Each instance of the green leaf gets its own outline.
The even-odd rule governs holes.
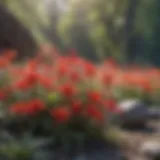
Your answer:
[[[49,103],[50,102],[54,102],[58,100],[58,94],[55,92],[51,93],[49,93],[48,98]]]

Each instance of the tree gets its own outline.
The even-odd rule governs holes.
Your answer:
[[[137,59],[141,64],[146,63],[153,64],[157,66],[160,66],[160,59],[158,55],[160,51],[160,38],[159,40],[160,34],[159,30],[160,24],[160,18],[159,20],[160,13],[159,9],[160,5],[160,1],[158,0],[142,0],[140,1],[139,2],[136,10],[136,14],[134,24],[134,35],[136,35],[136,39],[131,43],[135,42],[134,43],[136,42],[136,47],[133,48],[136,48],[132,51],[130,59],[136,60]],[[133,54],[136,53],[138,54]]]
[[[61,18],[59,29],[60,33],[66,44],[76,46],[81,51],[83,47],[86,47],[86,43],[90,47],[91,45],[92,54],[90,54],[90,57],[95,56],[93,57],[98,57],[99,60],[103,60],[107,56],[112,56],[118,59],[122,58],[123,54],[121,54],[124,49],[123,47],[124,45],[123,36],[124,30],[124,20],[125,12],[127,5],[127,0],[122,0],[120,4],[118,0],[88,0],[83,3],[82,0],[77,0],[75,1],[69,1],[69,11]],[[87,55],[87,49],[83,49],[86,52],[83,54]],[[85,44],[82,47],[82,40]]]

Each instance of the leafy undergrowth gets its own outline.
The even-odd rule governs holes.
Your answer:
[[[59,55],[52,50],[44,53],[49,53],[45,55],[40,54],[36,57],[21,64],[14,63],[13,59],[15,58],[14,52],[8,51],[0,57],[0,69],[1,73],[0,86],[0,111],[1,115],[0,119],[1,125],[0,129],[5,135],[9,133],[8,138],[2,137],[1,141],[0,152],[3,156],[26,159],[38,148],[43,148],[47,141],[47,146],[57,146],[57,144],[70,144],[71,142],[76,140],[79,144],[89,137],[93,137],[102,140],[109,138],[114,140],[117,136],[110,133],[108,137],[106,132],[115,125],[115,119],[116,115],[121,113],[117,106],[117,102],[124,98],[136,97],[139,98],[145,102],[155,103],[159,103],[160,97],[160,85],[159,81],[160,77],[160,70],[153,68],[146,69],[134,68],[129,68],[125,69],[121,67],[112,60],[105,61],[103,64],[96,65],[82,58],[72,54],[65,56]]]

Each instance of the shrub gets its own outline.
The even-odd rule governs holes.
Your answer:
[[[7,119],[11,118],[11,120],[20,126],[23,133],[29,130],[38,135],[49,135],[58,136],[61,134],[66,135],[71,132],[78,132],[102,136],[104,129],[111,124],[110,123],[114,114],[120,112],[116,106],[116,101],[114,97],[111,93],[111,88],[106,89],[107,77],[102,79],[99,75],[99,66],[97,66],[88,61],[76,56],[60,56],[55,59],[50,59],[46,61],[42,60],[39,56],[20,65],[12,63],[11,62],[13,55],[10,53],[6,53],[1,59],[1,71],[3,71],[3,79],[1,79],[1,91],[0,96],[1,100],[1,104],[6,115],[7,115]],[[26,128],[23,128],[24,124]]]

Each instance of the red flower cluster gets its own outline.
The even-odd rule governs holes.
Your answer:
[[[93,119],[103,124],[105,112],[120,112],[117,108],[115,97],[112,91],[122,86],[131,88],[133,86],[141,90],[141,92],[150,93],[155,89],[160,89],[159,81],[160,77],[160,71],[153,69],[143,70],[138,68],[130,70],[122,68],[112,60],[110,60],[100,65],[96,65],[75,55],[75,51],[74,50],[70,56],[59,56],[56,54],[53,61],[51,56],[47,59],[51,61],[42,61],[41,56],[25,63],[20,66],[10,62],[14,57],[13,53],[7,51],[7,55],[0,57],[0,68],[5,69],[5,73],[7,73],[9,78],[5,85],[11,87],[10,93],[4,91],[0,85],[0,100],[3,101],[10,97],[15,97],[19,93],[23,95],[27,100],[24,100],[25,98],[17,97],[11,101],[10,108],[10,112],[15,114],[22,115],[35,116],[41,112],[45,111],[58,123],[62,123],[67,122],[72,119],[73,116],[85,116],[89,119]],[[54,95],[51,100],[48,98],[50,94]],[[50,52],[46,48],[42,48],[49,54]],[[59,51],[53,50],[56,53]]]
[[[71,118],[71,114],[70,110],[69,110],[65,107],[61,106],[63,107],[60,107],[56,109],[51,110],[51,116],[55,119],[57,123],[62,123],[66,122]]]
[[[12,105],[11,104],[10,110],[13,114],[14,113],[22,115],[27,115],[31,116],[29,115],[34,115],[45,110],[46,109],[45,106],[44,102],[42,102],[42,101],[38,99],[33,99],[35,100],[26,101],[18,102]]]

